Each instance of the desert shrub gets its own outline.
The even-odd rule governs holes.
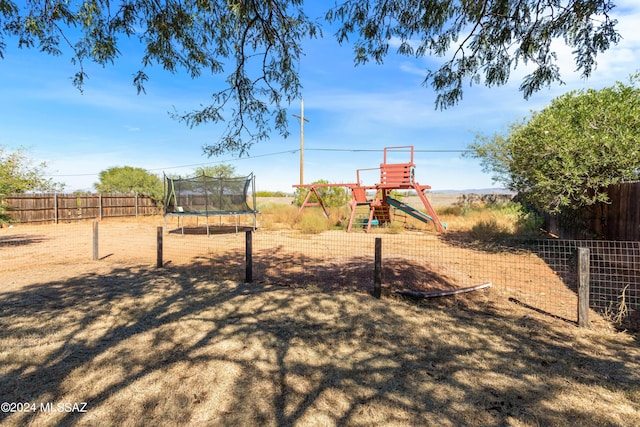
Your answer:
[[[541,229],[544,225],[544,218],[540,215],[533,211],[527,210],[521,206],[518,215],[516,222],[516,234],[521,237],[526,237],[535,236],[539,235]]]
[[[530,238],[538,235],[544,221],[542,217],[533,211],[527,209],[521,204],[517,202],[499,200],[484,205],[476,204],[470,204],[466,205],[458,204],[437,209],[439,217],[450,225],[450,229],[454,229],[458,231],[470,231],[475,239],[479,236],[495,239],[501,236],[507,238]]]
[[[314,234],[320,233],[324,231],[330,230],[332,228],[332,224],[324,215],[314,211],[310,211],[304,212],[297,218],[296,224],[296,228],[305,233]]]
[[[6,225],[10,224],[14,221],[13,220],[9,214],[7,212],[7,208],[6,204],[1,201],[3,200],[0,200],[0,227],[1,227],[6,224]]]
[[[295,222],[299,210],[294,206],[291,205],[272,203],[257,206],[261,213],[261,226],[265,229],[282,229],[291,228]]]
[[[437,215],[460,216],[464,216],[468,214],[471,210],[468,206],[454,205],[449,205],[451,206],[441,207],[436,209]]]
[[[406,229],[405,228],[404,224],[398,221],[392,221],[390,222],[385,224],[383,228],[385,232],[386,232],[390,234],[398,234],[404,231]]]
[[[350,198],[348,191],[343,187],[318,187],[317,190],[325,206],[330,207],[338,207],[347,204]],[[294,205],[301,207],[308,193],[308,188],[297,188],[294,195]],[[328,184],[328,180],[318,180],[312,183],[315,184]],[[319,202],[316,196],[312,194],[309,201],[313,203]]]
[[[344,205],[339,207],[333,207],[329,208],[329,212],[330,216],[328,220],[330,222],[331,228],[338,229],[342,229],[346,230],[349,222],[351,211],[348,206]]]
[[[494,218],[491,218],[486,220],[481,220],[471,227],[470,233],[473,238],[482,241],[489,241],[500,240],[510,236],[511,232],[505,225],[501,224]]]
[[[256,191],[256,197],[287,197],[290,195],[286,193],[281,191]]]

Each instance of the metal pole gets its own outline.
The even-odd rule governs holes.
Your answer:
[[[304,123],[305,121],[309,122],[309,120],[304,117],[304,100],[301,100],[301,115],[299,116],[294,114],[292,115],[300,120],[300,176],[300,185],[304,185]]]
[[[301,103],[300,129],[300,185],[303,185],[304,181],[304,119],[304,102],[302,98]]]

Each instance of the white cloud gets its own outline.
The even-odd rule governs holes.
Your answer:
[[[558,86],[561,93],[578,87],[610,85],[617,80],[625,80],[632,73],[640,68],[639,56],[640,58],[640,33],[637,29],[640,24],[640,4],[635,0],[616,0],[617,5],[611,14],[611,18],[618,21],[616,28],[621,36],[621,40],[617,45],[613,45],[606,51],[596,56],[596,67],[591,76],[586,80],[581,77],[581,73],[576,70],[575,56],[572,52],[572,48],[566,45],[563,40],[554,41],[552,48],[556,53],[558,58],[557,63],[560,69],[561,77],[567,86]],[[428,56],[419,61],[407,60],[401,62],[397,69],[407,74],[424,77],[428,68],[433,70],[450,58],[456,46],[452,46],[450,54],[440,57]],[[507,86],[518,88],[525,76],[534,70],[533,64],[526,64],[520,63],[516,68],[511,70]],[[391,39],[390,46],[398,48],[400,44],[399,39]],[[414,47],[418,44],[417,40],[410,42]]]

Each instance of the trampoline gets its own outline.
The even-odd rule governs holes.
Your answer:
[[[219,217],[221,222],[223,217],[234,217],[236,233],[241,225],[241,219],[248,217],[252,219],[251,227],[255,230],[257,226],[257,217],[255,187],[255,177],[253,173],[247,176],[237,177],[214,177],[202,175],[186,178],[164,176],[164,213],[165,231],[167,227],[167,217],[177,217],[179,227],[184,236],[184,219],[188,217],[205,218],[206,234],[210,235],[210,217]]]

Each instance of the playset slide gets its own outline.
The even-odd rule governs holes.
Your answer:
[[[389,205],[404,212],[413,217],[417,219],[426,223],[429,222],[434,222],[434,219],[430,216],[402,202],[394,198],[387,196],[386,200]]]

